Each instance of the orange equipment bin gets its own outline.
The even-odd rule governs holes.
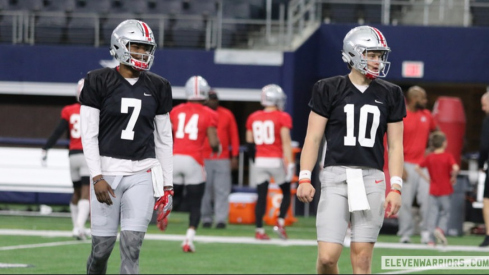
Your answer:
[[[229,224],[255,224],[255,210],[257,198],[257,193],[236,192],[229,195],[229,201],[230,205],[229,214]],[[267,205],[264,217],[264,222],[268,225],[275,225],[280,211],[280,204],[282,200],[282,192],[278,185],[273,184],[274,181],[272,177],[269,187],[267,198]],[[298,180],[297,175],[294,175],[291,184],[291,202],[285,218],[285,225],[290,225],[297,221],[292,211],[293,207],[294,197],[296,191],[295,187]],[[298,147],[293,147],[293,154],[294,160],[297,153],[301,151]]]
[[[229,199],[229,224],[255,224],[255,209],[257,197],[257,193],[250,193],[239,192],[230,194]]]

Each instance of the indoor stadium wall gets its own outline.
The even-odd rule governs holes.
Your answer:
[[[348,73],[346,65],[342,62],[340,53],[344,34],[355,25],[345,24],[324,24],[297,51],[280,53],[283,59],[274,64],[216,63],[216,51],[181,49],[159,49],[156,53],[156,58],[152,71],[167,78],[177,90],[182,88],[189,76],[199,74],[206,78],[210,84],[218,90],[228,89],[232,92],[246,91],[253,95],[246,100],[228,100],[222,103],[233,110],[237,118],[243,143],[244,137],[244,123],[246,116],[258,108],[259,89],[270,82],[281,85],[288,96],[286,109],[294,118],[293,140],[303,143],[309,110],[307,106],[313,84],[321,78]],[[392,63],[387,80],[400,85],[404,90],[414,84],[426,87],[431,105],[440,95],[448,95],[462,98],[467,117],[467,138],[470,142],[466,150],[475,150],[478,144],[479,126],[483,116],[481,112],[479,99],[489,82],[489,28],[389,26],[377,26],[384,33],[392,50],[389,59]],[[98,48],[87,46],[21,45],[0,44],[0,72],[0,137],[19,138],[47,138],[59,119],[59,112],[64,105],[74,101],[74,89],[76,82],[90,70],[102,67],[101,63],[113,61],[105,47]],[[402,61],[424,61],[424,76],[420,78],[402,78]],[[45,93],[30,94],[23,88],[33,83],[43,84],[42,90],[59,89],[59,83],[73,85],[73,91],[67,91],[62,96]],[[2,146],[13,146],[10,144],[0,144]],[[182,102],[180,97],[175,103]]]

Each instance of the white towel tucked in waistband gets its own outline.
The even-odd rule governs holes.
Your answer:
[[[361,169],[352,169],[346,168],[346,179],[347,183],[349,211],[351,212],[365,210],[370,210],[370,208],[365,188]]]
[[[163,173],[162,169],[160,165],[158,165],[151,168],[152,176],[153,187],[154,193],[154,197],[158,198],[164,195],[164,188]]]
[[[111,184],[109,184],[114,191],[118,186],[121,181],[122,181],[123,177],[124,176],[118,175],[117,174]]]

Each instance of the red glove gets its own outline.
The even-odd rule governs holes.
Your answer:
[[[168,223],[167,218],[167,217],[170,213],[172,209],[173,200],[172,197],[174,195],[174,191],[172,190],[164,190],[164,195],[157,200],[154,206],[154,210],[157,210],[158,215],[157,218],[157,225],[160,230],[163,231],[166,229]]]

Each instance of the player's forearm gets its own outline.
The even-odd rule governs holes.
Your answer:
[[[284,127],[284,128],[281,129],[282,147],[284,157],[288,164],[293,163],[294,163],[294,161],[292,155],[292,147],[291,142],[290,131],[289,129]]]
[[[321,139],[316,137],[311,137],[308,135],[305,139],[303,148],[302,149],[300,161],[300,171],[305,170],[312,171],[316,165],[319,147],[320,145]]]
[[[389,173],[391,177],[397,176],[398,177],[402,177],[403,171],[404,162],[403,157],[403,144],[399,144],[396,146],[389,147],[388,156]]]
[[[155,117],[155,145],[156,157],[162,167],[164,184],[165,188],[173,186],[173,143],[171,125],[168,113],[164,115],[159,115]]]
[[[47,150],[54,146],[57,141],[66,130],[69,129],[69,123],[65,119],[61,119],[57,126],[48,139],[46,143],[42,148],[42,149]]]
[[[99,148],[98,140],[99,126],[99,116],[100,112],[98,109],[82,105],[80,110],[81,124],[81,137],[83,148],[84,155],[89,169],[90,174],[92,178],[102,174],[101,162]]]
[[[388,123],[387,133],[388,151],[388,157],[389,173],[391,177],[391,185],[397,181],[401,188],[402,184],[402,179],[404,164],[403,139],[403,121]],[[394,178],[395,182],[392,182]]]

